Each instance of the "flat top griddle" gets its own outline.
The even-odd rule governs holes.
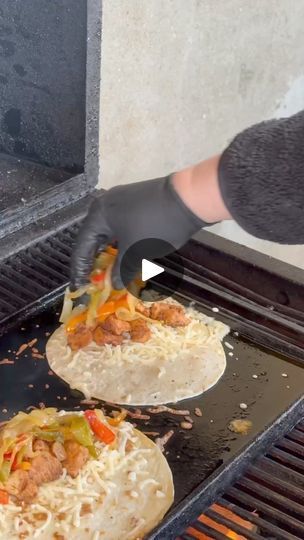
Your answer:
[[[147,432],[159,432],[161,436],[171,429],[175,430],[174,435],[165,448],[165,453],[173,473],[176,493],[174,505],[169,514],[168,524],[178,508],[178,514],[195,490],[201,491],[213,478],[212,474],[224,470],[236,459],[245,453],[253,442],[285,412],[301,399],[303,392],[303,368],[296,363],[255,344],[233,332],[224,340],[234,348],[225,345],[227,360],[227,370],[218,384],[200,397],[189,399],[174,405],[175,409],[188,409],[194,422],[192,431],[181,430],[180,423],[184,418],[166,413],[152,414],[149,421],[134,420],[140,429]],[[69,410],[89,407],[80,403],[83,397],[80,392],[70,390],[68,386],[49,370],[48,364],[45,358],[35,358],[30,347],[16,358],[16,353],[22,344],[38,339],[34,347],[43,356],[48,335],[58,326],[58,308],[60,304],[57,304],[3,336],[0,343],[1,350],[0,359],[14,360],[14,364],[0,365],[0,416],[3,421],[20,410],[26,410],[32,406],[39,407],[40,403]],[[228,428],[229,422],[235,418],[247,418],[252,421],[252,429],[247,436],[233,434]],[[162,526],[162,532],[153,534],[150,538],[175,538]],[[209,316],[217,316],[226,319],[205,308],[201,309]],[[195,416],[194,410],[198,406],[202,411],[202,417]],[[247,404],[247,410],[240,409],[241,403]],[[106,410],[113,411],[113,406],[106,406]],[[210,493],[213,488],[210,482]]]

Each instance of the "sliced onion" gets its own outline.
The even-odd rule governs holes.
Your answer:
[[[75,291],[69,293],[69,298],[73,300],[79,298],[85,294],[90,293],[90,290],[91,292],[93,286],[90,284],[88,284],[81,287]]]
[[[135,309],[138,302],[138,299],[134,295],[129,292],[127,294],[127,301],[129,309],[132,315],[136,314],[135,313]]]
[[[123,307],[120,307],[115,310],[115,314],[118,319],[129,322],[134,320],[140,318],[140,313],[134,312],[134,314],[131,313],[128,309]]]
[[[65,324],[70,316],[72,312],[73,306],[73,302],[69,295],[70,295],[70,291],[68,286],[65,291],[63,303],[63,305],[60,317],[59,322]]]

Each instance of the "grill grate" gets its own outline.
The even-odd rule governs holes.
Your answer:
[[[216,540],[227,540],[227,538],[235,538],[240,535],[249,540],[300,540],[304,538],[304,421],[301,421],[292,431],[288,433],[272,446],[269,451],[248,468],[244,474],[222,497],[218,499],[217,504],[254,525],[256,530],[249,530],[218,512],[212,507],[207,510],[204,515],[218,524],[227,527],[231,532],[227,535],[214,529],[199,518],[179,540],[192,540],[200,538],[210,538]]]
[[[79,223],[74,223],[53,235],[40,240],[26,249],[3,260],[0,264],[0,328],[2,333],[14,323],[15,324],[24,317],[27,312],[33,313],[33,306],[37,303],[37,308],[58,296],[66,286],[69,279],[69,264],[72,246],[79,227]]]

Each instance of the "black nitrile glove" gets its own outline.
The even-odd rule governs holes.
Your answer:
[[[159,258],[164,256],[174,249],[178,249],[186,243],[194,233],[201,229],[206,224],[189,210],[180,198],[171,183],[170,177],[163,178],[115,187],[97,197],[92,204],[80,231],[72,257],[71,266],[71,287],[77,287],[88,282],[88,278],[91,271],[96,253],[101,251],[109,244],[117,241],[119,253],[112,274],[112,284],[118,290],[125,286],[122,282],[120,272],[121,261],[127,250],[137,242],[151,238],[162,240],[169,244],[166,249],[161,242],[157,253],[149,253],[151,258]],[[129,259],[126,270],[124,261],[124,281],[130,283],[139,271],[137,258],[136,263]]]

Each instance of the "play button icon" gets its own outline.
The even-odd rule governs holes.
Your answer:
[[[142,264],[141,277],[142,281],[146,281],[160,274],[165,271],[164,268],[159,265],[152,262],[146,259],[142,259]]]
[[[154,238],[148,238],[137,241],[126,250],[121,260],[120,269],[120,274],[121,280],[124,286],[131,294],[136,294],[139,298],[143,292],[144,296],[150,291],[157,291],[161,299],[166,299],[173,294],[178,292],[183,281],[184,275],[184,271],[182,258],[178,254],[173,246],[163,240]],[[135,276],[147,284],[144,290],[135,292],[134,281]]]

